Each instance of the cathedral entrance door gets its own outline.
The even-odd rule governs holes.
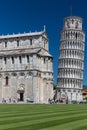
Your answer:
[[[24,94],[22,93],[20,93],[20,101],[23,101],[24,99]]]

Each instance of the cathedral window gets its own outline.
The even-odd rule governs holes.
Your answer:
[[[25,75],[22,71],[20,74],[20,76],[24,76]]]
[[[63,92],[65,92],[65,89],[63,89]]]
[[[80,91],[77,92],[80,93]]]
[[[19,57],[19,63],[21,63],[22,62],[21,57],[20,55]]]
[[[29,63],[29,55],[27,55],[27,63]]]
[[[30,45],[32,45],[32,39],[30,39]]]
[[[7,46],[7,42],[5,42],[5,49]]]
[[[48,60],[51,61],[51,59],[52,58],[48,57]]]
[[[17,74],[16,73],[12,73],[12,76],[17,76]]]
[[[76,33],[76,40],[77,38],[77,31]]]
[[[8,85],[8,77],[7,75],[5,81],[6,79],[6,85]]]
[[[68,92],[71,92],[71,90],[68,90]]]
[[[12,56],[12,64],[14,64],[14,58]]]
[[[4,58],[4,63],[6,64],[7,63],[6,58],[5,56]]]
[[[17,46],[19,46],[19,40],[17,40]]]
[[[44,65],[46,62],[45,57],[44,59]]]

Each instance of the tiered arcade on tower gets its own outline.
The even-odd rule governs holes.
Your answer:
[[[82,29],[82,18],[73,16],[71,16],[66,18],[65,18],[64,22],[64,26],[62,31],[61,31],[60,48],[59,60],[58,71],[58,98],[62,98],[61,99],[66,101],[67,100],[71,102],[74,101],[78,101],[78,102],[82,100],[82,95],[81,91],[83,87],[83,83],[82,85],[83,80],[83,76],[84,58],[84,50],[85,34],[83,30]]]

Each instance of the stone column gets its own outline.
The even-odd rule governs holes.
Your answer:
[[[39,88],[38,83],[38,75],[37,71],[34,71],[33,74],[33,89],[34,101],[35,103],[39,103],[39,89],[38,86]]]

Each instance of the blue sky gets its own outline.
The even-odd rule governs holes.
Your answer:
[[[63,21],[64,17],[70,16],[70,8],[72,4],[72,15],[77,16],[79,16],[83,18],[83,27],[86,33],[87,25],[87,0],[0,0],[0,35],[5,34],[19,33],[28,32],[40,31],[43,30],[43,26],[46,25],[46,29],[49,40],[50,53],[53,55],[54,59],[54,82],[56,85],[57,81],[57,76],[59,51],[60,39],[60,32],[63,26]],[[83,82],[86,86],[87,84],[87,46],[85,41],[85,55],[84,74],[84,78]],[[87,35],[86,37],[86,42],[87,40]]]

